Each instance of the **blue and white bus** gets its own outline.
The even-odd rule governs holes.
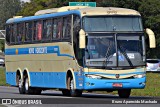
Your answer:
[[[142,89],[145,87],[146,77],[146,52],[144,32],[141,20],[141,16],[138,11],[123,8],[103,7],[88,7],[68,6],[54,9],[40,10],[34,16],[24,17],[17,17],[7,20],[6,25],[5,61],[6,67],[6,82],[12,86],[18,86],[20,94],[41,94],[42,90],[53,89],[58,89],[62,91],[63,95],[72,96],[81,96],[83,91],[83,90],[94,91],[98,90],[113,91],[118,91],[119,97],[124,98],[129,98],[132,89]],[[150,29],[146,29],[147,34],[149,35],[151,48],[155,48],[155,39],[154,34]]]

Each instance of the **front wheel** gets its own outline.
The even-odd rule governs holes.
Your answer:
[[[82,90],[80,90],[74,89],[75,83],[74,85],[73,77],[68,77],[68,81],[67,79],[69,89],[70,91],[70,95],[74,97],[77,97],[82,95]]]
[[[119,89],[118,92],[119,97],[122,98],[129,98],[131,91],[131,89]]]

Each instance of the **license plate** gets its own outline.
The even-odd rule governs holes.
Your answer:
[[[124,86],[120,83],[113,83],[112,86],[115,87],[121,87]]]

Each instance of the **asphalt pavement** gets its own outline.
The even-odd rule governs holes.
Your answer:
[[[159,107],[160,105],[160,97],[152,97],[134,96],[129,97],[131,98],[125,99],[119,98],[117,95],[107,94],[86,93],[83,93],[81,97],[73,97],[63,96],[61,92],[61,91],[50,90],[44,91],[43,91],[41,95],[33,95],[19,94],[18,89],[17,87],[12,87],[0,86],[0,103],[3,103],[3,105],[0,105],[0,107],[2,106],[13,107],[29,107],[27,106],[36,107],[54,107],[52,106],[59,107],[98,107],[107,107],[105,106],[114,107],[120,106],[123,107],[127,106],[136,107],[149,107],[153,105],[155,106],[153,107]]]

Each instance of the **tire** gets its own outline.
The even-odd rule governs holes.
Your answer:
[[[131,89],[120,89],[119,91],[118,89],[118,94],[120,98],[129,98],[130,97]]]
[[[23,81],[20,76],[17,76],[18,82],[19,93],[21,94],[25,94],[24,82]]]
[[[25,77],[24,81],[24,85],[25,89],[24,87],[25,91],[25,94],[34,94],[34,92],[31,88],[30,86],[29,88],[29,82],[28,77]]]
[[[81,96],[82,94],[82,90],[78,90],[74,89],[74,85],[75,85],[72,77],[68,77],[68,80],[67,80],[69,88],[70,94],[70,96],[77,97]]]

